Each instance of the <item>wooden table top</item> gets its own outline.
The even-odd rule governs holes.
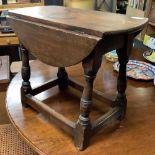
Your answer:
[[[105,54],[109,50],[122,48],[125,43],[126,35],[134,35],[141,31],[149,19],[146,18],[128,17],[124,15],[117,14],[105,12],[93,11],[89,11],[58,6],[38,6],[40,7],[21,8],[23,9],[10,10],[8,20],[10,25],[18,37],[21,43],[30,52],[38,59],[45,63],[53,66],[62,67],[66,67],[74,65],[80,62],[86,58],[96,47],[102,48],[101,53]]]
[[[139,29],[141,29],[146,24],[148,19],[147,18],[129,17],[119,14],[105,12],[82,10],[78,9],[59,6],[38,6],[40,7],[35,7],[18,9],[9,11],[9,15],[18,18],[43,24],[52,26],[60,28],[66,29],[80,33],[92,35],[100,37],[107,33],[120,33],[125,32],[125,33]]]
[[[147,155],[145,154],[154,155],[155,152],[154,147],[155,132],[154,134],[155,127],[155,123],[152,123],[155,118],[155,106],[154,102],[155,98],[154,91],[153,81],[148,82],[142,81],[137,81],[128,79],[128,83],[127,94],[128,104],[127,113],[125,121],[121,122],[121,127],[115,131],[111,130],[110,132],[102,132],[97,135],[95,135],[91,141],[91,147],[82,152],[80,152],[75,148],[73,143],[72,138],[52,124],[49,123],[47,119],[40,114],[28,108],[29,109],[22,108],[20,99],[21,76],[19,72],[12,81],[8,89],[6,103],[7,101],[7,110],[11,121],[17,130],[24,139],[26,141],[40,154],[53,155],[96,155],[103,154],[110,155],[114,154],[125,155],[134,155],[138,154]],[[54,109],[67,117],[72,120],[78,119],[79,111],[79,98],[74,95],[59,93],[57,87],[38,95],[37,98],[51,105]],[[96,80],[94,85],[96,89],[110,95],[114,95],[116,91],[117,73],[113,70],[112,63],[104,61],[102,66],[99,72]],[[37,86],[50,79],[56,76],[57,68],[51,67],[44,64],[38,61],[34,61],[31,65],[32,71],[32,78],[31,76],[32,87]],[[70,76],[75,79],[83,83],[84,79],[81,64],[71,67],[67,69]],[[93,107],[94,109],[91,114],[91,120],[92,120],[100,115],[105,112],[106,108],[102,102],[102,108],[98,105]],[[142,52],[139,50],[137,55],[142,57]],[[75,92],[76,96],[79,93]],[[111,128],[115,125],[113,124]]]

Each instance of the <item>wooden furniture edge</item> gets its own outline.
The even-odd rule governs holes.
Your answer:
[[[19,43],[19,41],[17,37],[15,36],[7,36],[1,37],[0,35],[0,46],[9,46],[18,45]]]
[[[27,144],[39,154],[42,155],[47,155],[44,153],[37,147],[29,140],[28,140],[24,134],[19,130],[19,128],[13,120],[10,114],[8,106],[8,102],[9,101],[5,100],[7,113],[10,121],[11,121],[11,123],[16,130],[19,134],[24,140],[26,143],[27,141]],[[12,80],[7,90],[7,93],[8,91],[13,80]],[[7,99],[7,94],[6,97]]]

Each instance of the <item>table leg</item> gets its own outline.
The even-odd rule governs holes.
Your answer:
[[[133,44],[133,37],[132,35],[128,35],[126,39],[126,40],[125,44],[123,48],[117,50],[117,53],[120,66],[119,69],[119,73],[117,83],[117,89],[118,93],[116,99],[116,104],[119,105],[122,110],[122,113],[119,119],[121,120],[125,117],[127,104],[126,94],[125,93],[127,86],[126,68],[126,67],[129,57],[129,55],[131,51]]]
[[[65,90],[68,86],[69,80],[68,79],[68,75],[64,67],[59,67],[58,69],[57,78],[58,76],[58,81],[59,89],[61,90]]]
[[[27,104],[25,102],[25,95],[31,92],[32,90],[31,85],[29,80],[30,78],[30,71],[29,58],[29,54],[28,50],[24,48],[25,47],[21,45],[20,48],[21,48],[22,56],[22,68],[21,72],[23,81],[22,83],[21,92],[21,101],[23,106],[27,107]]]
[[[86,81],[81,99],[80,106],[80,115],[78,120],[76,124],[75,133],[74,140],[75,138],[75,146],[79,148],[80,150],[84,150],[89,144],[91,133],[91,125],[90,121],[89,116],[91,109],[92,105],[92,101],[93,83],[94,81],[97,73],[101,65],[102,60],[102,56],[99,52],[95,52],[95,53],[91,55],[86,59],[83,62],[83,66],[85,75],[85,79]]]

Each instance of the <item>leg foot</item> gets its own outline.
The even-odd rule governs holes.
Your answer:
[[[121,114],[119,118],[117,119],[121,121],[122,120],[125,118],[127,106],[127,101],[125,93],[124,95],[120,94],[117,94],[117,96],[115,100],[116,105],[118,105],[121,109]]]
[[[83,150],[89,146],[91,133],[91,126],[88,118],[87,120],[85,117],[80,116],[78,121],[76,125],[74,140],[75,145],[78,149],[82,151]]]

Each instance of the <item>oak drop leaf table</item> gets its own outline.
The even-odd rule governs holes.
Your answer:
[[[133,44],[133,40],[136,35],[139,34],[146,24],[148,19],[144,18],[128,17],[121,15],[112,13],[93,11],[87,11],[57,6],[43,6],[39,7],[24,8],[10,11],[8,19],[12,28],[13,28],[21,43],[22,59],[22,76],[23,80],[21,88],[21,101],[23,106],[30,107],[45,114],[50,120],[74,137],[75,146],[81,150],[84,150],[89,144],[90,138],[98,131],[105,126],[114,118],[121,120],[124,118],[126,110],[127,101],[125,91],[127,86],[126,71],[126,66],[131,49]],[[120,66],[117,84],[117,90],[118,92],[114,101],[112,100],[110,105],[111,107],[110,111],[96,120],[92,123],[89,118],[89,115],[91,111],[92,104],[92,95],[99,100],[107,99],[107,97],[98,91],[93,91],[93,83],[102,62],[102,56],[109,51],[117,48],[117,52],[119,59]],[[80,115],[77,122],[73,122],[54,110],[44,103],[35,98],[36,95],[57,85],[59,86],[60,91],[65,91],[70,86],[81,91],[83,91],[80,103]],[[30,79],[30,70],[28,53],[30,52],[38,59],[47,64],[58,68],[57,78],[46,83],[36,88],[32,89],[29,79]],[[84,88],[77,82],[69,78],[65,68],[76,64],[81,62],[84,70],[85,84]]]

